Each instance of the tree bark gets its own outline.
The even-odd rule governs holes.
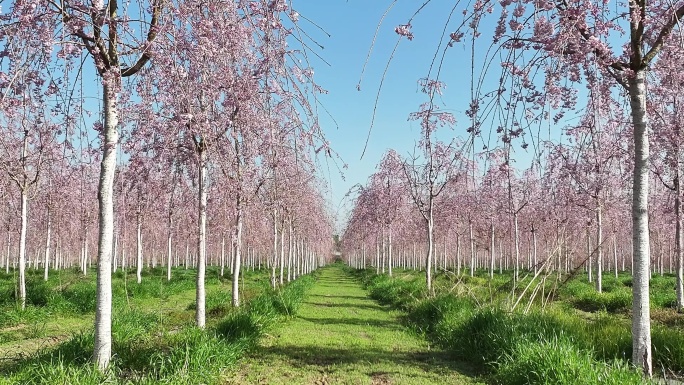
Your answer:
[[[494,279],[495,261],[495,235],[494,231],[493,218],[490,223],[490,267],[489,271],[490,279]]]
[[[602,286],[603,250],[602,246],[603,240],[602,215],[602,208],[600,204],[601,203],[597,203],[596,211],[597,229],[597,240],[596,273],[596,288],[597,292],[602,293]]]
[[[475,272],[475,249],[473,233],[473,227],[472,220],[469,220],[469,228],[470,250],[471,255],[470,272],[470,276],[473,277]]]
[[[632,120],[634,127],[634,147],[635,155],[632,202],[633,276],[633,295],[632,338],[633,350],[632,359],[635,365],[641,368],[646,376],[652,376],[651,328],[650,323],[649,272],[650,254],[648,213],[649,157],[648,119],[646,109],[646,87],[645,82],[646,70],[638,70],[633,77],[629,78],[629,90]]]
[[[205,329],[205,298],[206,300],[205,285],[206,251],[206,233],[207,211],[207,189],[206,185],[207,181],[206,143],[202,140],[196,143],[199,159],[199,167],[198,216],[198,252],[196,288],[196,324],[198,328]]]
[[[47,219],[46,240],[45,254],[44,267],[44,281],[48,281],[49,272],[50,252],[51,252],[50,248],[51,244],[51,221],[50,208],[48,205],[47,212],[47,216],[46,221]]]
[[[239,281],[241,265],[241,256],[242,238],[241,240],[243,222],[242,213],[242,198],[239,191],[236,202],[237,204],[236,210],[235,241],[235,251],[233,267],[232,294],[232,307],[240,307],[239,286]]]
[[[271,265],[271,275],[270,273],[271,286],[274,290],[276,287],[276,262],[278,258],[278,251],[277,244],[278,240],[277,221],[277,212],[274,210],[273,217],[273,257]]]
[[[428,293],[433,294],[432,281],[432,273],[431,275],[433,253],[434,235],[434,224],[432,204],[428,204],[431,206],[428,209],[426,225],[428,242],[428,249],[426,261],[426,280]]]
[[[679,169],[679,162],[677,162],[676,174],[674,179],[675,185],[675,200],[674,205],[676,221],[675,226],[675,241],[676,275],[676,305],[678,313],[684,312],[684,287],[683,283],[684,271],[684,234],[682,234],[682,210],[681,187],[681,183]]]
[[[393,262],[392,257],[392,232],[391,225],[389,226],[388,235],[388,274],[391,278],[392,276],[392,266]]]
[[[292,279],[293,255],[294,253],[294,249],[293,240],[294,242],[293,227],[292,220],[289,220],[289,228],[288,251],[288,263],[287,282],[290,282]]]
[[[284,283],[284,274],[285,252],[285,248],[284,244],[285,238],[284,221],[281,226],[280,237],[280,247],[279,278],[279,284],[282,286]]]
[[[143,264],[142,236],[142,217],[141,208],[139,204],[138,208],[138,212],[136,216],[136,264],[137,268],[136,271],[137,283],[140,284],[141,282],[141,275]]]
[[[26,288],[25,279],[26,257],[26,244],[28,199],[26,187],[21,189],[21,202],[20,206],[21,214],[21,222],[19,246],[19,274],[18,278],[19,292],[19,296],[21,308],[23,310],[25,309],[26,301]]]
[[[172,267],[173,263],[172,248],[172,233],[170,229],[169,230],[167,236],[167,269],[167,281],[171,280]]]
[[[118,127],[117,92],[108,82],[113,80],[106,80],[103,87],[104,129],[103,150],[98,190],[99,216],[97,279],[97,302],[95,316],[94,361],[100,371],[104,371],[108,368],[111,357],[112,291],[111,282],[111,266],[114,225],[113,189],[116,164],[118,139],[119,138]]]

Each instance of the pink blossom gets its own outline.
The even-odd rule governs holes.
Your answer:
[[[413,34],[410,30],[412,25],[408,24],[404,24],[406,25],[399,25],[399,26],[395,28],[395,31],[398,35],[406,37],[409,40],[413,40],[414,35]]]

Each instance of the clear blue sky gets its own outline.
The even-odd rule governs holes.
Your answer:
[[[331,187],[330,201],[333,210],[339,210],[339,220],[343,220],[349,204],[343,201],[344,194],[356,184],[365,184],[387,149],[393,148],[403,155],[411,153],[420,133],[419,122],[407,121],[409,114],[417,109],[426,99],[417,85],[418,80],[427,76],[431,61],[437,50],[452,2],[444,0],[433,0],[412,23],[415,37],[412,41],[403,38],[388,70],[380,95],[375,121],[365,155],[361,156],[371,123],[374,105],[382,76],[398,37],[394,30],[397,25],[404,24],[423,2],[411,1],[399,1],[390,12],[382,24],[361,85],[361,92],[356,89],[376,29],[391,0],[292,0],[293,6],[301,15],[315,22],[328,33],[330,37],[302,18],[299,26],[325,47],[315,50],[329,65],[310,54],[316,81],[330,93],[319,98],[334,120],[321,109],[318,116],[332,147],[348,166],[342,178],[335,164],[329,160],[319,159],[325,176]],[[466,138],[468,123],[464,114],[470,99],[470,50],[462,45],[455,45],[447,54],[440,79],[447,85],[442,108],[456,115],[457,123],[453,131],[442,133],[445,140],[457,136]],[[456,17],[461,18],[460,9]]]

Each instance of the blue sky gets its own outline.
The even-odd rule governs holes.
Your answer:
[[[292,0],[293,6],[301,15],[314,21],[328,33],[330,37],[302,18],[299,25],[325,48],[315,50],[330,66],[310,55],[311,63],[315,70],[315,80],[330,93],[319,98],[334,120],[319,109],[319,118],[332,147],[348,166],[342,178],[335,164],[331,160],[319,159],[325,177],[330,185],[330,201],[333,210],[338,212],[342,222],[350,204],[343,199],[346,192],[355,185],[365,183],[386,151],[392,147],[404,156],[411,153],[420,133],[419,122],[407,121],[409,114],[417,109],[426,99],[417,85],[418,80],[427,76],[430,64],[437,50],[452,1],[433,0],[413,22],[414,39],[401,41],[388,70],[379,98],[375,120],[365,155],[361,156],[371,124],[374,105],[384,70],[399,36],[393,31],[397,25],[405,24],[422,2],[410,1],[398,1],[380,27],[380,31],[361,83],[361,92],[356,89],[376,29],[387,7],[391,4],[391,0]],[[449,49],[441,78],[447,85],[442,108],[453,113],[458,120],[453,132],[446,128],[441,137],[447,140],[455,136],[466,138],[468,125],[464,112],[470,100],[470,50],[461,44]]]

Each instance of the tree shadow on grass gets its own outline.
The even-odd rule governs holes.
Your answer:
[[[391,351],[379,349],[359,348],[339,348],[316,346],[286,346],[274,346],[261,350],[259,355],[266,362],[278,362],[276,360],[284,360],[294,367],[309,370],[323,370],[331,372],[341,369],[340,366],[355,365],[361,365],[370,366],[368,374],[370,377],[386,364],[401,367],[415,367],[421,373],[446,374],[450,372],[456,372],[468,376],[478,376],[478,371],[470,365],[457,360],[447,352],[441,351]],[[415,377],[423,377],[416,373]],[[381,372],[389,374],[392,372]]]
[[[341,303],[334,303],[312,302],[304,302],[304,304],[315,306],[325,307],[340,308],[353,308],[366,309],[378,311],[379,310],[381,311],[385,309],[381,306],[376,304],[363,304]]]
[[[317,298],[331,298],[342,299],[357,300],[362,299],[367,300],[369,299],[365,296],[356,296],[336,295],[327,295],[311,294],[306,297],[310,299]]]
[[[333,289],[338,290],[341,288],[355,288],[355,285],[346,284],[337,282],[321,283],[320,281],[316,286],[319,288]]]
[[[317,324],[326,325],[344,325],[363,326],[381,328],[389,330],[407,330],[402,326],[391,321],[370,319],[366,318],[312,318],[299,316],[296,318]]]

